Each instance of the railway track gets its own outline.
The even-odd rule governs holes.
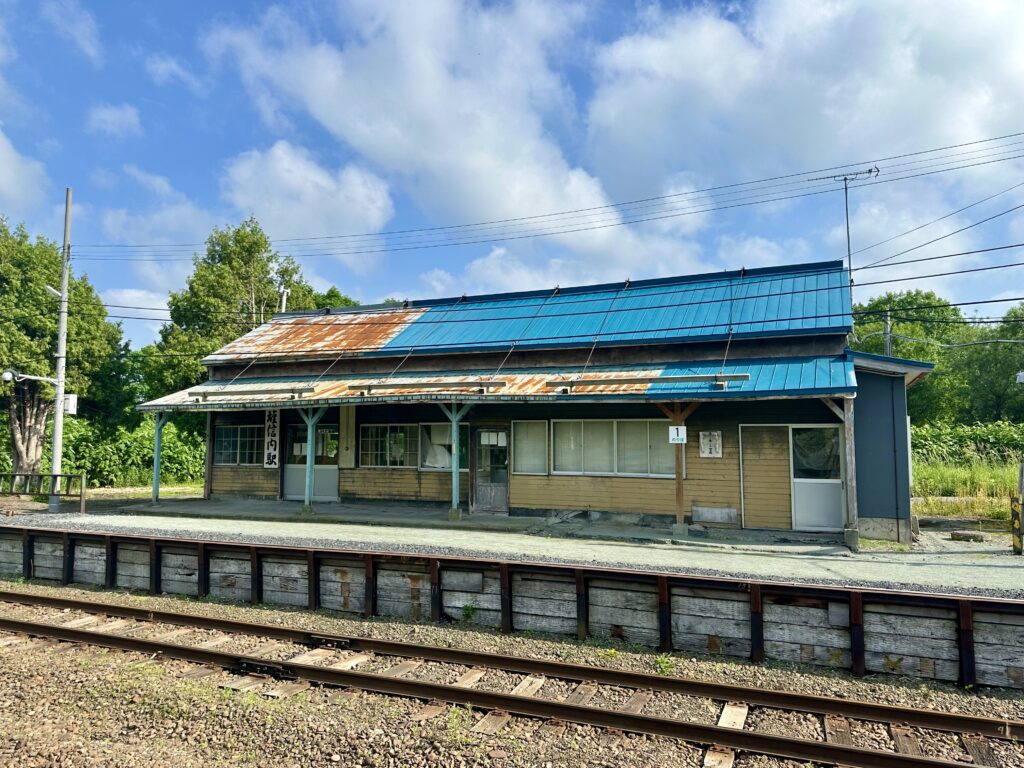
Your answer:
[[[624,731],[674,738],[705,746],[704,767],[729,768],[740,753],[754,753],[820,764],[875,768],[915,768],[974,765],[1003,766],[999,758],[1024,742],[1024,722],[909,708],[549,661],[351,636],[317,633],[302,629],[14,592],[0,592],[0,649],[33,638],[91,645],[186,661],[197,665],[182,676],[211,679],[226,688],[258,691],[277,698],[292,695],[315,685],[337,688],[352,696],[361,691],[414,698],[426,702],[412,717],[420,721],[443,714],[449,704],[465,704],[488,712],[472,729],[485,736],[498,733],[514,715],[541,719],[545,729],[564,729],[569,722],[605,728],[605,739],[614,740]],[[749,730],[751,720],[770,712],[800,713],[817,721],[822,738],[799,738]],[[666,715],[674,710],[666,702],[684,700],[712,701],[716,709],[714,723]],[[892,750],[858,747],[863,730],[886,730]],[[934,744],[956,739],[962,761],[936,755]]]

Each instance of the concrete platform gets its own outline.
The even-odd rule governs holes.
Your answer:
[[[244,501],[221,504],[218,517],[196,511],[210,511],[200,499],[144,504],[97,505],[96,511],[86,515],[24,511],[0,520],[0,524],[273,544],[570,563],[758,579],[1024,598],[1024,558],[1010,556],[1008,543],[993,535],[984,543],[946,542],[934,551],[870,551],[854,554],[830,539],[822,540],[784,532],[729,531],[729,539],[673,540],[668,530],[563,519],[473,515],[456,522],[447,521],[446,511],[436,507],[402,506],[383,511],[376,505],[324,505],[311,515],[302,515],[298,504],[294,514],[281,519],[282,504]]]

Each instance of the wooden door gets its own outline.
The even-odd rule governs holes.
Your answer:
[[[789,428],[785,426],[753,426],[745,425],[740,427],[742,473],[743,526],[749,528],[792,529],[792,478],[790,462]]]

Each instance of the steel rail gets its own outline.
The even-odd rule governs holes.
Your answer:
[[[277,662],[250,656],[34,622],[0,617],[0,630],[164,657],[220,667],[241,673],[265,674],[281,679],[295,679],[332,686],[347,687],[384,694],[469,705],[483,709],[667,737],[791,759],[862,768],[964,768],[964,763],[773,735],[599,708],[410,679],[293,663],[287,661]]]
[[[887,705],[868,702],[658,675],[460,649],[311,631],[286,626],[262,624],[237,620],[0,590],[0,601],[42,607],[74,610],[125,618],[265,637],[311,646],[371,652],[383,655],[489,668],[581,682],[589,682],[729,701],[742,701],[752,705],[880,722],[904,724],[934,730],[976,734],[990,737],[1024,740],[1024,721],[985,717]]]

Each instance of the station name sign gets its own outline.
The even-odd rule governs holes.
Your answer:
[[[265,468],[278,468],[280,457],[280,409],[268,409],[265,413],[264,467]]]

